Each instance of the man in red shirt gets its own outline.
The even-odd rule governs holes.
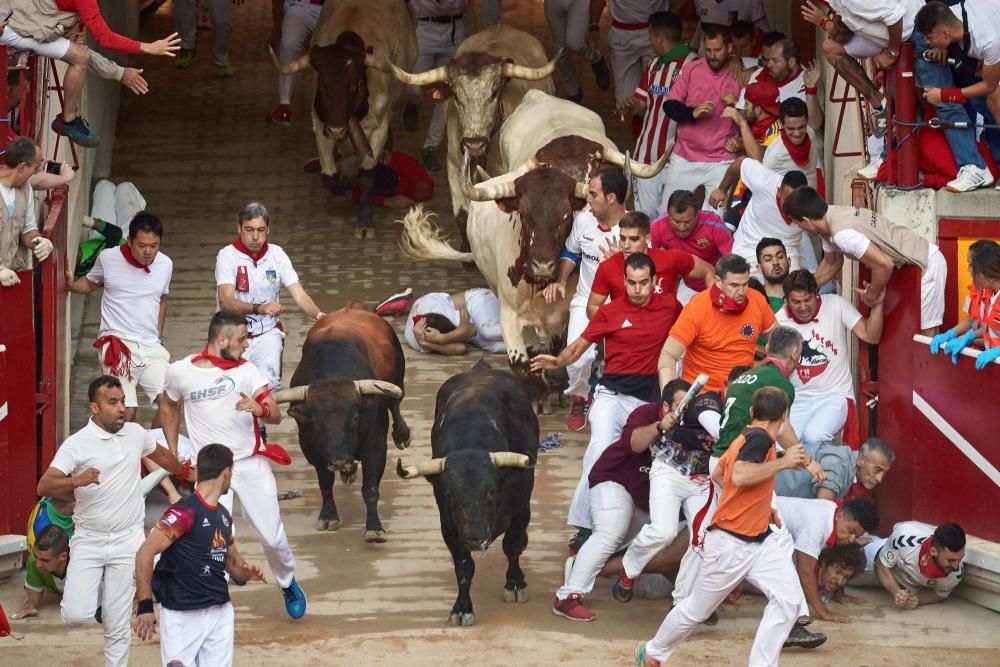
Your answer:
[[[96,0],[36,0],[31,3],[18,3],[0,37],[0,42],[13,51],[29,50],[47,58],[61,60],[69,65],[63,80],[64,96],[62,113],[54,119],[51,126],[53,131],[84,147],[98,146],[98,139],[77,111],[88,69],[92,69],[104,78],[116,80],[137,94],[146,94],[149,86],[141,76],[141,70],[120,67],[97,53],[90,51],[84,43],[82,32],[77,30],[81,22],[101,47],[131,54],[174,55],[180,41],[176,33],[152,43],[146,43],[126,38],[112,31],[102,17]]]
[[[628,212],[619,223],[619,240],[616,246],[609,248],[612,253],[616,247],[621,250],[608,256],[597,267],[587,306],[587,316],[591,319],[600,306],[608,300],[616,300],[626,295],[626,285],[623,277],[626,259],[634,253],[647,254],[654,263],[655,269],[654,291],[662,290],[676,295],[678,281],[682,278],[703,282],[714,280],[714,270],[711,265],[685,251],[650,248],[650,225],[648,216],[640,212]]]
[[[566,366],[581,356],[591,345],[605,341],[605,371],[594,393],[595,397],[590,411],[591,439],[583,459],[583,472],[570,507],[568,523],[589,532],[592,527],[588,481],[591,468],[607,447],[618,438],[629,415],[643,403],[659,401],[660,392],[657,381],[657,363],[659,352],[681,308],[672,293],[663,290],[655,291],[656,267],[646,254],[634,253],[625,260],[624,278],[628,298],[613,300],[599,308],[582,334],[556,356],[541,354],[531,360],[531,371],[550,370]]]
[[[720,217],[713,212],[700,209],[705,197],[703,191],[676,190],[668,199],[667,211],[652,222],[650,226],[651,239],[649,247],[684,251],[714,267],[721,256],[732,252],[733,234]],[[697,293],[713,281],[685,277],[677,292],[678,300],[684,305]]]

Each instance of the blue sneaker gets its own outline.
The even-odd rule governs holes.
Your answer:
[[[290,585],[286,588],[282,588],[286,610],[290,617],[294,619],[298,619],[305,615],[307,604],[306,596],[293,577]]]
[[[66,137],[78,145],[89,148],[97,146],[99,142],[98,138],[90,129],[87,123],[81,116],[77,116],[73,121],[65,122],[61,114],[52,121],[51,126],[52,131],[58,134]]]

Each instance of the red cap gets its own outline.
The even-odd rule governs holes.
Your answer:
[[[780,107],[778,99],[779,93],[777,86],[769,80],[758,80],[748,85],[745,90],[745,97],[746,101],[762,108],[770,114],[776,117],[780,114]]]

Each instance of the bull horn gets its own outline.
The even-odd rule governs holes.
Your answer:
[[[477,173],[481,181],[489,180],[492,178],[486,170],[481,166],[477,164]]]
[[[530,457],[524,454],[509,452],[492,452],[488,455],[495,467],[507,467],[528,468],[532,467]]]
[[[275,66],[281,74],[294,74],[308,67],[310,63],[310,58],[308,53],[301,56],[293,62],[283,65],[271,45],[267,48]]]
[[[574,195],[578,198],[584,199],[586,200],[589,194],[589,185],[586,183],[576,182]]]
[[[635,177],[644,179],[653,177],[661,171],[667,162],[669,155],[665,154],[654,163],[650,164],[636,162],[635,160],[628,158],[631,172]],[[625,167],[626,155],[615,149],[606,146],[602,148],[602,160],[619,167]]]
[[[365,59],[365,66],[377,69],[383,72],[389,73],[386,61],[372,54],[366,54]]]
[[[396,399],[401,399],[403,395],[403,390],[395,384],[389,382],[378,380],[356,380],[354,382],[358,396],[375,395],[386,395]]]
[[[473,185],[464,180],[462,186],[463,192],[470,201],[480,201],[478,202],[493,201],[509,198],[515,196],[515,185],[513,181],[508,181],[501,183],[497,183],[486,185]]]
[[[397,459],[397,475],[404,479],[410,479],[432,475],[441,474],[445,466],[446,458],[437,458],[423,461],[413,466],[403,466],[401,459]]]
[[[407,85],[422,86],[445,81],[448,79],[447,66],[438,67],[421,73],[412,73],[404,70],[391,63],[388,64],[396,78]]]
[[[362,159],[373,156],[373,152],[369,142],[357,118],[352,115],[348,121],[347,130],[348,128],[348,137],[355,152]]]
[[[273,393],[272,396],[276,403],[287,403],[297,401],[306,401],[308,393],[308,386],[305,385],[279,390]]]
[[[503,73],[506,78],[519,79],[532,81],[539,80],[551,75],[556,67],[556,63],[562,53],[562,48],[556,54],[554,58],[545,65],[540,67],[528,67],[511,63],[505,63]]]

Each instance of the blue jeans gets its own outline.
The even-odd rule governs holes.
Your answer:
[[[984,128],[982,137],[988,146],[995,161],[1000,165],[1000,128],[988,128]],[[996,124],[996,120],[992,113],[988,108],[986,96],[970,98],[968,105],[972,110],[974,115],[976,113],[982,114],[985,124]]]
[[[923,35],[915,30],[910,39],[914,44],[916,77],[918,85],[923,88],[951,88],[956,87],[951,67],[926,61],[921,55],[929,47]],[[976,148],[975,133],[974,129],[963,129],[951,128],[944,130],[946,138],[959,168],[968,164],[984,169],[987,165]],[[937,117],[942,120],[964,122],[969,122],[970,118],[964,106],[953,103],[943,103],[936,106]]]

